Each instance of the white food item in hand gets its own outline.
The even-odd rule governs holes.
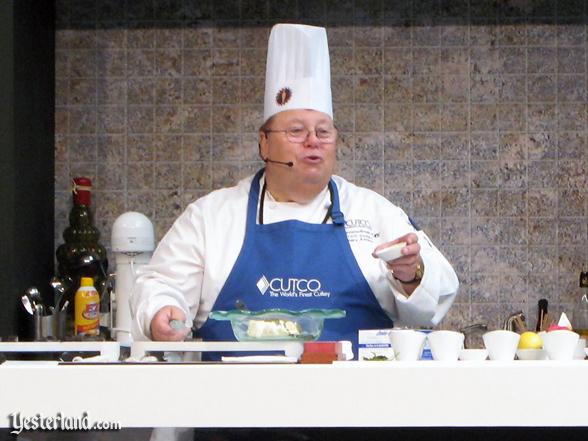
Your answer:
[[[383,260],[383,261],[388,262],[396,259],[402,256],[401,250],[408,244],[405,242],[400,242],[379,250],[375,252],[376,256]]]
[[[255,338],[279,337],[288,336],[297,336],[301,334],[301,330],[298,323],[290,320],[278,319],[273,319],[271,320],[250,320],[248,324],[247,336]]]

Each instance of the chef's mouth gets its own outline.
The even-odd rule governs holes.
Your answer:
[[[310,156],[306,156],[302,159],[306,162],[317,163],[322,161],[324,159],[320,156],[316,155],[308,155]]]

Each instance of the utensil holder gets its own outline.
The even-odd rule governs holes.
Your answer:
[[[52,315],[44,316],[40,317],[40,332],[35,331],[35,337],[40,336],[40,339],[43,340],[52,339],[59,340],[63,339],[65,335],[66,317],[66,312],[58,312]],[[34,323],[37,325],[38,322]]]

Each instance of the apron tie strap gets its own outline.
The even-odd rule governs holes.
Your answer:
[[[339,203],[338,194],[333,191],[334,182],[331,178],[328,184],[328,188],[330,193],[331,204],[328,211],[327,215],[330,216],[334,225],[340,226],[345,224],[344,214],[339,210]]]
[[[335,211],[333,212],[332,212],[331,216],[333,224],[340,225],[344,225],[345,221],[343,213],[339,211]]]

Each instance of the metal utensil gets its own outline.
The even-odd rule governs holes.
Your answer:
[[[41,341],[43,337],[42,336],[42,314],[40,313],[40,309],[43,305],[37,305],[37,309],[35,314],[33,315],[34,321],[34,340],[37,341]]]
[[[55,292],[54,301],[54,306],[55,310],[59,310],[61,301],[66,290],[61,279],[54,276],[50,281],[50,285]]]
[[[30,299],[27,295],[23,295],[21,298],[21,301],[23,305],[27,312],[31,315],[33,315],[33,310]]]
[[[27,295],[31,301],[33,306],[33,310],[39,315],[43,315],[44,310],[43,301],[41,295],[39,291],[36,287],[31,287],[26,290],[25,295]]]
[[[525,321],[525,317],[522,311],[518,311],[510,315],[504,322],[503,329],[516,332],[523,332],[526,330],[526,326],[524,322]]]
[[[42,299],[40,293],[36,287],[29,287],[25,292],[25,294],[22,299],[23,303],[25,302],[24,297],[26,297],[29,303],[30,307],[32,303],[32,308],[31,308],[34,321],[34,340],[39,342],[42,338],[41,329],[41,318],[43,314],[43,308]]]
[[[516,332],[521,333],[527,332],[527,326],[525,321],[525,317],[522,313],[521,315],[517,315],[514,319],[514,323],[516,331]]]

